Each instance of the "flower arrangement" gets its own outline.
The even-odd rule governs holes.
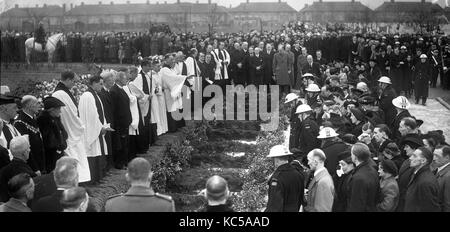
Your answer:
[[[44,81],[39,83],[35,85],[36,91],[36,96],[40,101],[44,99],[46,97],[51,95],[54,91],[56,87],[59,82],[59,80],[54,79],[50,81]],[[70,90],[71,92],[74,96],[77,101],[78,102],[82,94],[87,91],[88,86],[87,85],[88,80],[91,76],[91,74],[86,74],[88,75],[82,75],[78,76],[80,77],[78,81],[76,81],[75,86]]]

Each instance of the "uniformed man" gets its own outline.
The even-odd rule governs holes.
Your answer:
[[[293,154],[288,149],[288,148],[282,145],[277,145],[271,148],[270,153],[267,157],[273,159],[276,170],[271,176],[269,180],[268,201],[265,212],[299,212],[300,207],[304,202],[303,196],[304,192],[304,175],[288,162],[288,157]]]
[[[45,40],[46,35],[45,31],[43,27],[43,23],[41,22],[40,21],[37,30],[36,28],[35,35],[35,41],[36,43],[40,43],[42,46],[42,51],[45,51],[46,39]]]
[[[146,159],[138,157],[132,160],[128,165],[126,176],[127,181],[131,184],[131,188],[126,193],[112,196],[105,202],[105,212],[175,212],[174,201],[170,196],[159,194],[154,192],[150,185],[153,174],[150,163]]]
[[[301,104],[303,105],[298,106],[296,112],[300,121],[299,127],[297,128],[298,132],[298,140],[297,147],[290,149],[294,154],[295,158],[305,164],[306,162],[305,156],[312,150],[320,147],[320,140],[316,138],[319,134],[319,127],[312,117],[313,112],[310,106],[306,104]]]
[[[390,125],[394,119],[396,114],[395,106],[392,103],[392,101],[397,95],[395,91],[392,87],[392,83],[389,77],[383,76],[378,80],[379,84],[378,103],[379,108],[384,112],[384,116],[385,124]]]
[[[428,97],[429,87],[430,82],[432,78],[432,73],[433,73],[431,65],[427,62],[428,57],[424,54],[423,53],[420,57],[420,62],[417,63],[415,67],[414,74],[414,89],[416,104],[420,104],[419,103],[420,98],[422,101],[422,105],[426,106],[426,101]]]
[[[299,98],[299,96],[295,93],[289,93],[285,98],[285,100],[284,104],[290,104],[291,111],[289,121],[290,119],[290,130],[289,149],[296,147],[297,147],[298,141],[298,133],[296,132],[300,131],[297,129],[300,124],[300,122],[296,114],[296,110],[299,105],[303,104],[303,103]]]

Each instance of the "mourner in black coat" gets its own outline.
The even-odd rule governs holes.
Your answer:
[[[430,170],[429,165],[426,165],[421,168],[414,174],[412,176],[407,189],[405,199],[405,205],[404,212],[440,212],[440,207],[438,198],[439,188],[438,183],[436,178]]]
[[[130,108],[130,101],[128,96],[125,91],[116,84],[111,89],[110,93],[114,104],[113,111],[113,116],[114,120],[111,127],[115,130],[112,134],[113,148],[113,152],[114,164],[117,168],[122,169],[127,164],[128,160],[129,129],[132,119]]]
[[[264,71],[265,73],[264,67],[265,67],[263,55],[262,57],[261,54],[257,54],[259,55],[249,56],[248,68],[249,70],[249,80],[248,84],[252,84],[258,87],[258,86],[263,84],[264,82]]]
[[[59,158],[63,156],[63,152],[67,147],[67,140],[68,136],[66,131],[61,123],[60,118],[53,117],[48,113],[50,112],[43,110],[37,119],[37,122],[42,136],[42,140],[44,145],[45,157],[46,165],[45,163],[46,173],[50,173],[54,169],[56,162]]]

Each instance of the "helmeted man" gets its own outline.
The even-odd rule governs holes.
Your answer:
[[[265,212],[298,212],[304,201],[303,199],[304,187],[304,175],[288,162],[288,157],[293,154],[288,149],[288,148],[282,145],[277,145],[271,148],[270,153],[266,158],[273,158],[274,164],[276,169],[269,179],[268,202]]]
[[[43,23],[41,22],[40,21],[37,30],[36,28],[35,35],[35,43],[39,43],[42,44],[42,51],[45,51],[46,39],[46,35],[45,31],[43,27]]]
[[[384,119],[387,125],[388,125],[394,120],[396,113],[395,107],[392,103],[392,101],[397,95],[395,91],[392,87],[391,85],[392,85],[391,81],[389,77],[383,76],[378,80],[379,84],[378,103],[379,108],[384,112]]]
[[[320,148],[320,142],[317,138],[319,131],[319,127],[316,122],[312,118],[312,110],[310,106],[305,104],[301,104],[303,105],[298,106],[296,112],[300,120],[300,124],[298,128],[298,143],[297,147],[291,149],[295,156],[299,161],[304,162],[303,158],[304,159],[308,153],[315,148]]]
[[[432,71],[432,67],[430,65],[427,60],[428,59],[426,55],[422,54],[420,57],[420,61],[416,64],[414,74],[414,88],[416,104],[419,104],[419,100],[422,99],[422,105],[426,105],[426,100],[428,96],[429,84],[431,80]]]

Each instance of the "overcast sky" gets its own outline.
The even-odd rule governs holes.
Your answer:
[[[16,3],[17,4],[22,7],[31,6],[35,6],[36,4],[43,5],[44,3],[49,4],[56,4],[61,5],[64,3],[73,3],[79,5],[83,1],[87,4],[97,4],[100,0],[4,0],[0,0],[0,10],[2,10],[6,4],[10,7],[7,8],[13,7]],[[319,1],[317,0],[283,0],[281,1],[286,2],[298,11],[303,8],[307,4],[312,4],[313,1]],[[229,7],[230,3],[234,7],[245,1],[246,0],[212,0],[213,3],[217,3],[224,6]],[[379,6],[385,1],[391,1],[389,0],[355,0],[360,1],[364,4],[369,6],[370,8],[374,9]],[[102,4],[108,4],[112,1],[116,3],[126,3],[127,0],[102,0]],[[155,3],[158,1],[162,3],[166,1],[173,4],[177,0],[150,0],[151,3]],[[279,0],[249,0],[252,2],[273,2]],[[132,3],[145,3],[147,0],[128,0]],[[180,0],[183,2],[196,2],[197,0]],[[398,1],[413,1],[420,2],[420,0],[395,0]],[[350,0],[323,0],[326,1],[352,1]],[[201,3],[207,3],[209,0],[198,0]],[[425,0],[428,2],[434,2],[438,0]]]

